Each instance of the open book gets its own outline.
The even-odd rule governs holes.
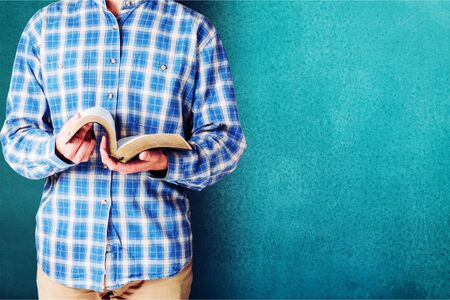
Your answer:
[[[167,134],[163,133],[159,134],[149,134],[125,137],[117,140],[114,121],[110,112],[102,107],[92,107],[80,112],[81,117],[73,123],[66,143],[70,142],[72,138],[81,127],[88,123],[93,122],[97,123],[103,126],[108,135],[109,147],[109,155],[115,158],[121,162],[125,163],[141,152],[147,150],[154,148],[174,148],[188,150],[193,150],[187,141],[179,134]]]

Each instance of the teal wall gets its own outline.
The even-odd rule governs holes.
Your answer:
[[[450,2],[268,1],[186,1],[182,3],[208,16],[219,30],[228,54],[234,79],[241,121],[248,140],[249,147],[239,167],[233,174],[201,192],[190,192],[194,235],[194,279],[191,297],[199,298],[450,298]],[[44,182],[25,179],[13,172],[2,159],[0,163],[1,189],[1,297],[32,297],[36,295],[35,278],[34,219]],[[6,95],[15,50],[21,30],[31,15],[50,1],[2,2],[0,4],[1,81],[0,121],[4,121]]]

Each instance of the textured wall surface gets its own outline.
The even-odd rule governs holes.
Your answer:
[[[194,279],[191,297],[199,298],[450,298],[450,2],[397,1],[393,2],[232,1],[183,1],[182,3],[208,16],[219,30],[228,54],[234,79],[241,122],[250,145],[239,167],[233,174],[201,192],[190,192],[194,235]],[[44,180],[33,181],[22,178],[11,170],[2,159],[0,163],[1,189],[0,297],[36,297],[35,277],[34,220]],[[1,1],[0,6],[1,83],[0,120],[4,121],[6,94],[19,35],[31,14],[51,1]]]

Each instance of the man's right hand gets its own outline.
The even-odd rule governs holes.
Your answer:
[[[57,135],[55,143],[55,153],[63,159],[67,160],[71,163],[77,164],[81,162],[87,162],[91,157],[95,148],[96,140],[94,132],[92,128],[92,122],[85,125],[78,130],[76,134],[72,137],[71,141],[66,144],[67,139],[70,131],[71,126],[73,122],[81,117],[80,113],[78,112],[64,124],[60,131]]]

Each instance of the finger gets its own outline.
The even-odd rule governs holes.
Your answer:
[[[88,149],[88,147],[89,143],[85,142],[84,141],[75,155],[74,160],[74,161],[78,163],[85,162],[88,160],[89,160],[89,153],[90,149]]]
[[[139,155],[139,159],[142,160],[148,161],[153,158],[152,157],[152,156],[150,152],[151,151],[146,151],[148,150],[141,152]]]
[[[157,149],[155,150],[147,150],[140,153],[136,159],[129,160],[126,164],[118,163],[117,169],[126,172],[131,173],[149,170],[156,170],[159,165],[159,161],[163,153],[161,149]],[[141,160],[139,156],[148,156],[149,156],[148,160]]]
[[[107,165],[109,169],[114,170],[117,163],[112,159],[110,157],[107,152],[106,147],[106,137],[104,136],[103,135],[101,140],[100,147],[100,152],[101,158],[103,163]]]
[[[104,156],[105,153],[106,155],[106,140],[105,136],[102,136],[100,142],[99,149],[101,154],[102,160]]]
[[[111,170],[117,170],[117,162],[113,159],[106,153],[104,149],[101,149],[102,162]]]
[[[66,145],[68,154],[70,157],[74,157],[78,151],[78,150],[83,142],[87,132],[89,131],[92,126],[91,123],[88,123],[83,126],[73,137],[70,142]]]
[[[102,136],[100,143],[100,153],[102,161],[109,169],[125,174],[133,173],[142,170],[148,169],[148,162],[144,161],[138,161],[123,163],[112,158],[107,152],[106,144],[107,144],[107,136]]]
[[[92,122],[91,122],[84,125],[79,129],[75,135],[75,136],[81,138],[79,139],[83,140],[87,133],[91,131],[92,131],[92,126],[93,128]]]
[[[72,118],[73,122],[74,121],[81,118],[81,116],[80,112],[77,112]]]
[[[93,138],[94,132],[93,128],[92,127],[92,123],[89,123],[82,127],[85,128],[85,127],[89,128],[84,135],[83,139],[78,146],[78,149],[76,143],[70,143],[69,146],[73,146],[73,149],[76,149],[74,156],[77,154],[83,144],[86,144],[85,147],[89,148],[89,152],[91,149],[88,147],[90,147],[92,142],[96,140]],[[77,139],[79,138],[78,136]]]
[[[106,154],[104,149],[102,148],[100,148],[99,151],[100,151],[100,155],[102,162],[104,165],[105,166],[111,169],[111,166],[108,162],[107,158],[106,157],[107,154]]]
[[[67,122],[68,123],[73,123],[77,120],[81,118],[81,116],[80,112],[76,112]],[[69,127],[71,126],[67,126],[65,127]]]
[[[61,131],[63,131],[67,133],[67,136],[70,132],[70,130],[68,130],[75,121],[81,118],[81,116],[80,112],[78,112],[73,116],[72,116],[62,128]]]
[[[69,143],[73,141],[74,136],[71,137],[70,142],[68,138],[71,133],[71,127],[72,123],[81,118],[81,116],[80,112],[76,112],[76,114],[69,119],[62,127],[59,133],[58,134],[57,140],[56,142],[59,147],[66,157],[72,160],[78,148],[78,145],[74,146]]]
[[[144,170],[144,169],[148,169],[148,162],[144,161],[130,161],[126,163],[117,162],[115,169],[117,171],[124,174],[128,174],[133,173]]]
[[[90,146],[91,148],[92,143],[91,142],[90,133],[86,134],[85,138],[81,144],[75,155],[74,160],[77,162],[86,162],[90,158],[89,154],[91,151]]]
[[[60,139],[62,138],[67,145],[68,142],[68,138],[71,131],[70,129],[73,122],[78,119],[82,117],[81,116],[79,112],[78,112],[68,120],[61,128],[59,133],[58,134],[58,139]]]
[[[135,157],[129,160],[125,163],[120,162],[123,166],[128,167],[135,167],[148,166],[152,164],[152,163],[149,162],[144,160],[141,160],[137,157]]]
[[[104,149],[106,148],[106,143],[107,142],[106,138],[107,140],[106,136],[102,136],[101,138],[100,147]]]
[[[65,146],[65,152],[69,158],[73,160],[77,154],[81,146],[84,142],[84,138],[81,142],[76,142],[76,144],[74,143],[70,143]]]
[[[143,161],[136,161],[132,162],[122,163],[110,157],[106,151],[106,137],[102,136],[100,143],[100,153],[102,161],[109,169],[125,174],[133,173],[142,170],[148,169],[149,168],[145,165],[149,162]]]
[[[96,140],[95,138],[92,138],[92,136],[94,133],[93,132],[89,134],[91,138],[89,142],[89,144],[86,151],[88,154],[86,155],[88,156],[84,158],[87,160],[89,160],[92,156],[94,152],[95,148]]]
[[[159,160],[159,159],[162,154],[162,150],[160,149],[155,149],[153,150],[146,150],[142,152],[139,154],[139,158],[140,160],[149,161],[155,162]]]
[[[69,143],[76,145],[82,142],[86,133],[86,132],[90,130],[92,126],[88,123],[83,126],[74,134]]]
[[[115,169],[118,163],[119,164],[120,163],[109,155],[109,150],[107,146],[108,144],[108,137],[104,135],[100,141],[100,154],[102,158],[102,160],[111,170]]]

